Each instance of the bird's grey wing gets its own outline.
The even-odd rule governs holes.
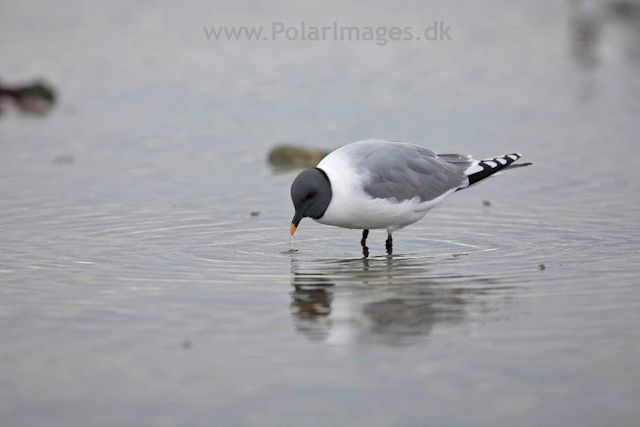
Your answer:
[[[435,199],[450,190],[459,188],[467,184],[468,180],[464,172],[467,163],[473,162],[468,157],[460,156],[460,166],[454,161],[442,159],[434,152],[423,147],[409,144],[387,142],[368,147],[356,156],[358,170],[369,178],[364,187],[365,192],[375,198],[394,199],[400,201],[412,199],[417,196],[423,202]]]
[[[441,159],[449,163],[453,163],[463,168],[467,168],[471,166],[475,161],[471,155],[453,154],[438,154],[437,156]]]

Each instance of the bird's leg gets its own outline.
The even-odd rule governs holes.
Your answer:
[[[365,246],[366,244],[366,240],[368,236],[369,232],[369,230],[368,229],[364,229],[363,232],[361,242],[360,242],[362,246]]]
[[[366,240],[368,236],[369,232],[369,230],[365,229],[364,231],[363,229],[363,234],[362,236],[361,243],[363,251],[363,256],[364,258],[368,258],[369,254],[369,251],[367,246],[366,245]]]
[[[393,245],[392,234],[392,233],[389,229],[388,232],[388,238],[385,245],[388,253],[391,254]]]

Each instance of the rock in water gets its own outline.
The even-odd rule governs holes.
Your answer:
[[[17,87],[11,87],[0,85],[0,102],[3,98],[13,101],[21,112],[42,115],[49,112],[56,100],[56,95],[54,89],[44,82],[36,81],[32,83]]]
[[[314,167],[331,151],[294,145],[284,145],[278,145],[272,148],[268,155],[268,161],[273,167],[282,168],[303,168]]]

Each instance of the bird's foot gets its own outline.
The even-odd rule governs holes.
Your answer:
[[[389,234],[388,237],[387,241],[386,239],[385,245],[387,252],[389,255],[392,254],[393,244],[393,242],[391,234]]]
[[[367,246],[366,245],[362,245],[363,255],[364,258],[368,258],[369,256],[369,250]]]

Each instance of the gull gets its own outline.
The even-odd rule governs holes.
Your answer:
[[[363,230],[361,242],[366,254],[366,240],[371,229],[387,229],[386,247],[389,253],[392,248],[392,233],[418,221],[453,193],[467,188],[504,169],[530,165],[532,163],[512,164],[522,156],[518,153],[504,155],[478,161],[467,155],[451,154],[437,154],[432,150],[413,144],[377,139],[370,139],[354,142],[335,150],[322,159],[316,167],[304,170],[294,180],[291,187],[291,197],[295,210],[290,229],[292,238],[301,220],[306,216],[322,224]]]

